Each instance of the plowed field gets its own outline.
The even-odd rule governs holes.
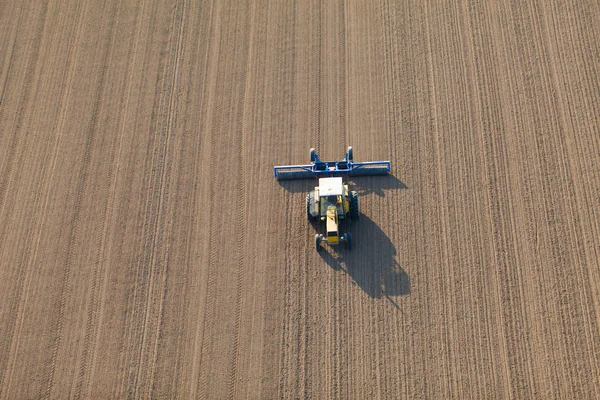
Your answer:
[[[470,398],[600,398],[600,3],[596,1],[341,1],[43,0],[0,1],[0,398],[317,398],[321,399]],[[311,146],[326,160],[338,159],[351,144],[357,161],[391,160],[392,177],[355,178],[352,183],[360,193],[361,219],[350,226],[355,242],[351,253],[342,248],[314,251],[315,228],[306,220],[304,197],[316,181],[275,181],[272,166],[307,163]]]

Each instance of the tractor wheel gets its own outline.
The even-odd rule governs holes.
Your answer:
[[[352,146],[349,146],[347,150],[348,160],[349,161],[353,161],[353,150]]]
[[[315,196],[313,191],[312,191],[307,194],[306,199],[306,207],[307,219],[312,222],[314,222],[318,221],[318,217],[314,217],[312,216],[310,211],[311,207],[315,202]]]
[[[350,213],[351,219],[358,219],[360,215],[359,209],[358,194],[356,191],[351,191],[350,194]]]
[[[316,152],[314,148],[311,148],[310,151],[310,162],[312,162],[316,161]]]
[[[346,233],[346,246],[348,251],[351,251],[352,247],[352,236],[350,232]]]
[[[320,241],[320,236],[319,234],[315,234],[315,241],[316,251],[319,252],[320,252],[322,248],[320,244],[321,240]]]

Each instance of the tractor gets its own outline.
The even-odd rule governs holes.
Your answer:
[[[345,244],[347,249],[351,251],[352,245],[352,237],[351,232],[341,233],[340,230],[341,221],[348,222],[359,217],[358,193],[355,191],[349,191],[348,185],[343,183],[342,177],[319,178],[319,185],[313,190],[308,193],[306,197],[306,210],[308,220],[312,222],[319,222],[324,221],[326,226],[326,234],[315,234],[315,244],[317,251],[321,250],[321,241],[330,245]]]
[[[321,243],[332,245],[344,244],[349,251],[352,247],[352,236],[350,232],[344,232],[339,228],[343,221],[345,226],[351,221],[359,218],[358,192],[349,190],[348,184],[343,181],[343,176],[382,175],[386,175],[390,173],[391,166],[389,161],[354,162],[353,149],[350,145],[342,161],[322,162],[314,148],[310,149],[309,155],[311,163],[306,165],[274,166],[274,177],[279,180],[318,178],[320,184],[306,195],[306,212],[308,220],[312,222],[325,222],[326,234],[315,234],[315,245],[317,252],[322,249]]]

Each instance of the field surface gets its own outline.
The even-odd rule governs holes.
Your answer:
[[[600,398],[600,5],[599,1],[273,1],[44,0],[0,1],[0,399],[63,398],[313,398],[317,399],[474,398]],[[315,181],[276,182],[271,174],[273,165],[306,163],[311,146],[325,159],[340,158],[351,144],[357,160],[391,160],[392,177],[357,178],[351,182],[359,190],[362,218],[349,227],[355,238],[354,250],[314,250],[315,228],[306,221],[304,197]]]

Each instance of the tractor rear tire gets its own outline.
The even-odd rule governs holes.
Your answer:
[[[323,249],[322,248],[320,244],[321,240],[320,241],[320,236],[319,234],[315,234],[315,243],[316,251],[319,252]]]
[[[348,251],[351,251],[352,247],[352,236],[350,232],[346,233],[346,246]]]
[[[349,146],[347,150],[348,160],[349,161],[353,161],[353,150],[352,146]]]
[[[306,194],[306,207],[307,219],[311,222],[315,222],[319,219],[316,217],[312,216],[310,211],[311,207],[315,202],[314,196],[314,192],[312,191]]]
[[[360,215],[358,197],[358,193],[355,191],[350,191],[350,215],[351,219],[358,219]]]
[[[310,151],[310,162],[312,162],[316,161],[316,152],[314,148],[311,148]]]

